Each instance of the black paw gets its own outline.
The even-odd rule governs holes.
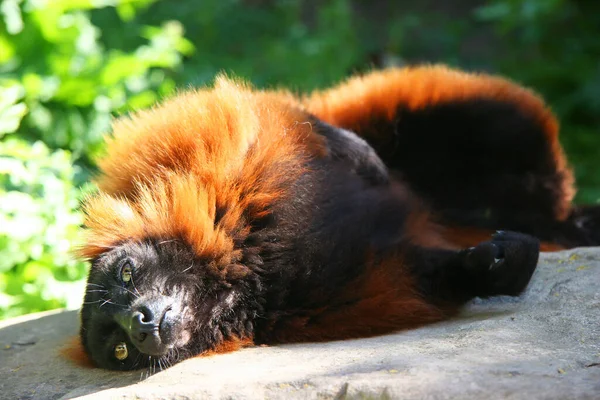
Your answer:
[[[531,236],[519,233],[506,231],[499,231],[493,236],[491,241],[485,242],[464,251],[464,265],[473,281],[475,295],[483,297],[499,295],[508,295],[515,296],[520,294],[526,287],[537,265],[539,254],[539,241]]]

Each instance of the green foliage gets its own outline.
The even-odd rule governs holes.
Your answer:
[[[26,105],[20,101],[24,95],[25,92],[24,87],[16,83],[6,84],[4,87],[0,86],[0,138],[7,133],[14,132],[19,126],[21,120],[27,111]]]
[[[41,142],[30,143],[14,138],[0,142],[0,317],[63,306],[76,307],[81,300],[82,293],[80,281],[85,277],[86,269],[84,263],[74,261],[68,252],[77,237],[81,216],[77,211],[79,191],[72,184],[75,170],[70,154],[62,149],[52,152]]]
[[[175,77],[177,82],[201,86],[211,81],[217,73],[224,71],[251,79],[256,86],[283,86],[306,90],[324,86],[341,79],[363,62],[366,49],[360,43],[359,32],[354,27],[355,21],[349,0],[333,0],[321,2],[308,23],[303,17],[307,10],[306,2],[296,0],[262,1],[266,6],[252,6],[250,1],[234,0],[218,0],[196,1],[179,1],[176,7],[170,1],[159,1],[130,20],[127,25],[134,31],[147,24],[159,25],[165,20],[178,20],[184,28],[186,38],[193,42],[196,50],[193,56],[185,59],[185,69],[179,70]],[[101,41],[108,47],[129,51],[139,43],[139,36],[132,34],[119,35],[104,29]],[[119,23],[118,16],[105,10],[94,19],[104,26],[113,26]]]
[[[76,158],[92,156],[99,150],[102,134],[108,131],[111,115],[129,109],[146,107],[157,101],[157,94],[171,92],[175,81],[165,76],[164,72],[179,66],[183,54],[190,54],[194,47],[182,37],[181,25],[173,21],[164,23],[159,27],[143,26],[135,33],[146,40],[128,53],[104,47],[99,41],[101,30],[90,20],[90,12],[107,5],[117,6],[117,13],[130,19],[137,10],[150,4],[150,0],[92,1],[79,0],[41,1],[6,0],[2,5],[4,24],[0,30],[0,62],[2,66],[2,81],[21,85],[25,92],[24,103],[29,111],[18,133],[31,140],[41,139],[51,147],[69,149]],[[129,29],[122,21],[115,31],[119,33]]]
[[[147,107],[180,87],[205,85],[221,70],[251,79],[258,87],[285,86],[302,91],[327,86],[352,73],[372,68],[372,62],[380,61],[397,63],[438,62],[504,74],[542,93],[561,120],[564,144],[577,172],[580,189],[578,201],[600,202],[600,181],[598,151],[600,144],[600,70],[596,56],[600,53],[600,3],[569,0],[489,0],[475,8],[469,8],[467,2],[426,0],[422,3],[348,0],[307,1],[285,0],[1,0],[0,5],[0,318],[57,307],[78,307],[87,266],[70,256],[82,219],[77,205],[94,169],[93,159],[103,150],[101,136],[109,130],[110,118],[132,110]]]
[[[502,38],[502,51],[490,60],[497,70],[541,92],[558,116],[562,126],[561,139],[575,168],[579,188],[578,201],[586,203],[600,202],[600,176],[598,155],[600,150],[600,65],[597,60],[600,53],[599,29],[600,25],[600,2],[586,2],[563,0],[494,0],[474,12],[476,19],[492,23],[497,35]]]

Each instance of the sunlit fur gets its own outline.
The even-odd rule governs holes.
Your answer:
[[[308,110],[330,124],[366,134],[374,133],[368,129],[374,118],[380,116],[393,121],[399,107],[403,106],[412,112],[439,104],[475,99],[486,99],[514,105],[521,112],[531,117],[538,124],[545,134],[553,156],[554,163],[553,167],[561,174],[561,182],[558,189],[560,196],[555,203],[555,217],[560,220],[567,219],[571,210],[571,201],[575,194],[573,174],[567,163],[564,153],[558,139],[559,125],[555,117],[541,98],[532,91],[504,78],[478,73],[468,73],[437,65],[396,69],[389,69],[351,78],[336,87],[322,91],[315,92],[305,98],[303,102]],[[371,137],[367,140],[375,142],[381,138]],[[379,137],[389,132],[376,132]]]
[[[236,259],[232,231],[244,236],[246,227],[242,223],[241,214],[251,212],[245,218],[261,217],[275,200],[286,195],[281,187],[302,173],[303,158],[308,153],[300,149],[309,149],[315,153],[324,152],[322,139],[314,135],[304,113],[287,105],[287,96],[274,93],[254,92],[241,83],[220,77],[213,90],[186,92],[149,111],[143,111],[115,122],[112,138],[108,139],[106,157],[99,161],[102,174],[97,181],[102,193],[87,200],[85,206],[88,237],[81,253],[91,259],[122,240],[159,236],[183,235],[199,255],[209,254],[215,257],[218,265],[232,264]],[[228,210],[219,221],[214,224],[218,207]]]

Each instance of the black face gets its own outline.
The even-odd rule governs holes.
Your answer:
[[[238,317],[237,307],[242,305],[239,286],[210,275],[205,267],[208,261],[196,259],[189,248],[177,240],[150,241],[125,243],[102,255],[93,261],[81,315],[81,334],[83,345],[95,364],[103,368],[125,370],[149,367],[163,368],[183,359],[200,353],[212,347],[229,334],[243,335],[247,323]]]

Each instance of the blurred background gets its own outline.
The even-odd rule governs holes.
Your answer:
[[[300,92],[330,85],[348,75],[384,66],[439,62],[470,70],[481,70],[502,74],[543,94],[562,123],[562,140],[578,177],[578,202],[600,202],[600,2],[579,0],[423,0],[417,1],[361,0],[0,0],[0,319],[36,311],[62,307],[77,308],[81,302],[87,265],[74,260],[71,253],[82,219],[78,207],[82,195],[90,190],[95,158],[102,150],[102,134],[109,131],[111,117],[149,106],[180,88],[209,84],[217,72],[223,70],[248,79],[259,87],[286,86]]]

